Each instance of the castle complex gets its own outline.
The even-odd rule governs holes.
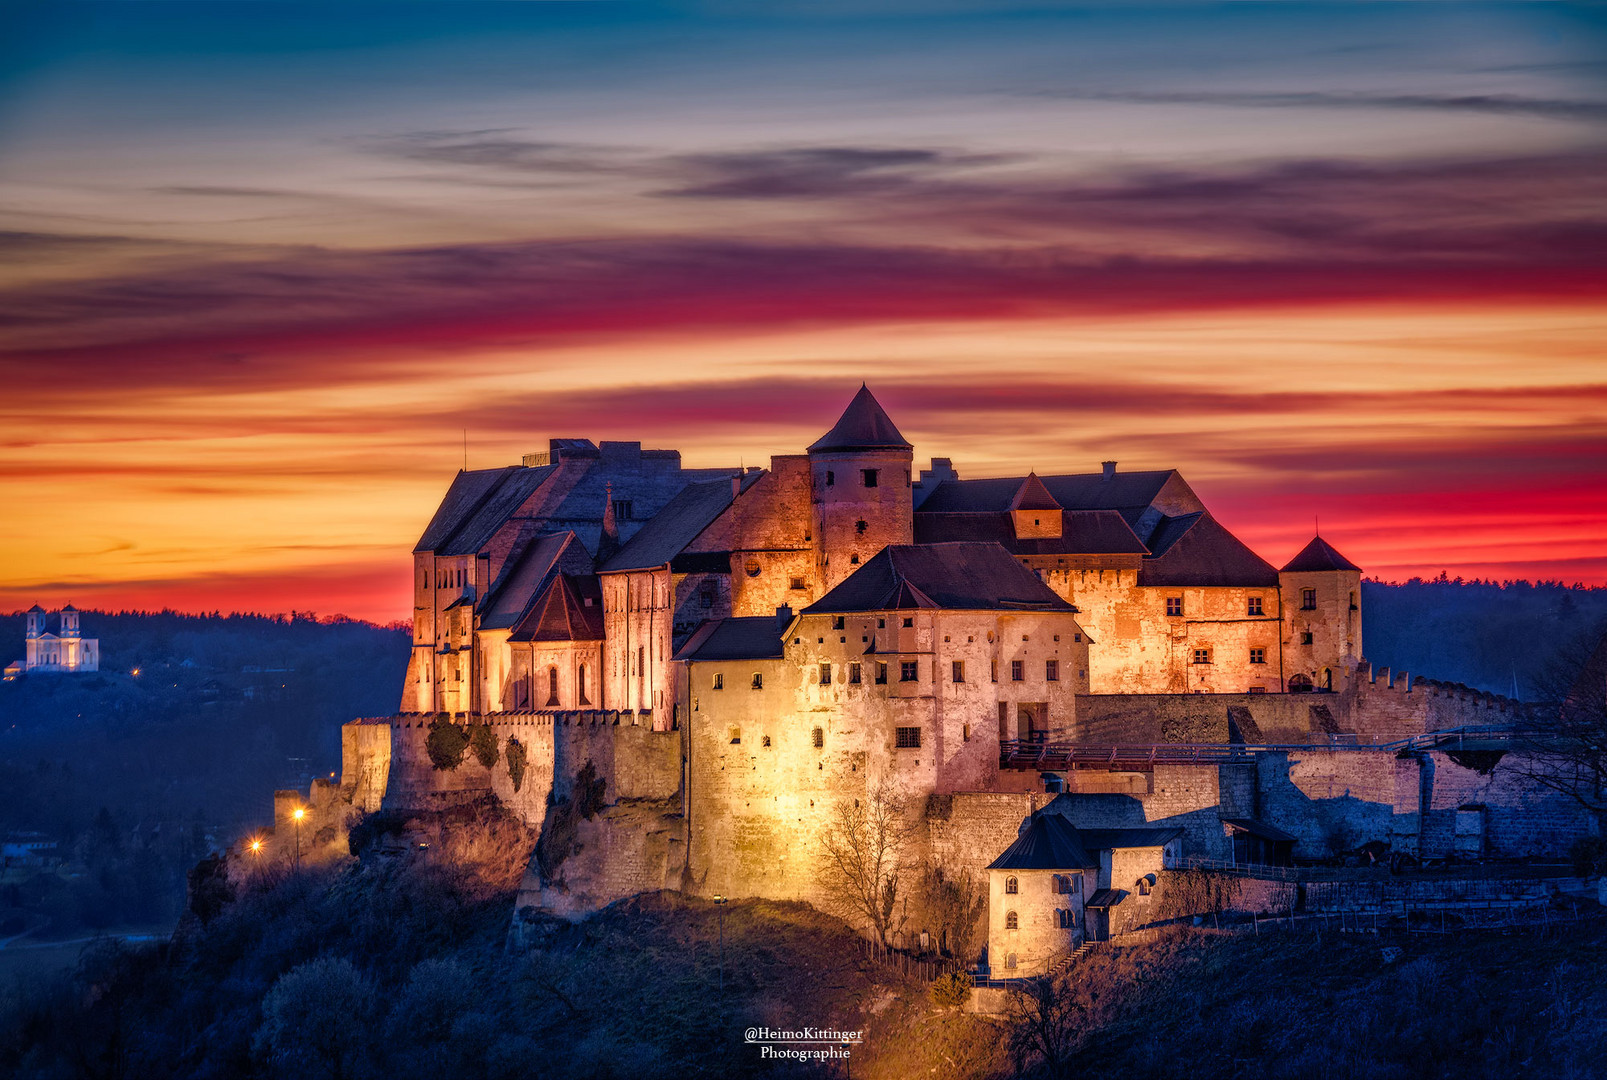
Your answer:
[[[576,914],[637,892],[661,888],[825,902],[822,840],[847,807],[891,800],[910,819],[912,859],[938,875],[989,883],[991,952],[1028,972],[1077,941],[1134,923],[1156,872],[1185,858],[1271,863],[1374,842],[1418,856],[1550,853],[1594,825],[1563,797],[1525,786],[1507,742],[1520,708],[1506,699],[1373,668],[1364,661],[1360,569],[1319,536],[1281,569],[1269,564],[1219,524],[1177,471],[1123,472],[1111,461],[1096,472],[966,480],[947,458],[915,473],[912,446],[863,385],[834,425],[803,453],[773,456],[768,468],[683,470],[678,452],[562,438],[516,467],[459,473],[415,549],[413,646],[399,714],[346,725],[342,785],[314,786],[314,808],[436,807],[490,793],[538,827],[568,806],[581,780],[596,776],[602,812],[575,823],[575,841],[534,868],[519,904]],[[493,752],[444,761],[433,742],[450,725]]]

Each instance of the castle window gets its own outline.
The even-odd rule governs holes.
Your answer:
[[[965,682],[963,661],[953,661],[951,665],[952,677],[952,683],[960,684]]]
[[[756,672],[752,674],[751,689],[756,690],[762,690],[763,686],[763,677],[762,672]]]
[[[745,562],[744,569],[748,577],[756,577],[760,575],[762,567],[758,559],[749,557]]]
[[[823,748],[823,728],[817,726],[813,728],[812,735],[812,746],[817,749]]]
[[[1011,660],[1011,675],[1012,681],[1024,681],[1024,662],[1020,660]]]
[[[762,737],[761,742],[761,748],[769,748],[771,745],[771,738],[767,735]]]
[[[699,598],[700,600],[700,606],[704,609],[712,609],[715,605],[716,594],[713,585],[705,585],[700,590]]]
[[[1263,616],[1263,598],[1259,596],[1250,596],[1247,600],[1247,615],[1252,616]]]
[[[851,565],[858,565],[860,562],[860,557],[857,553],[850,555],[850,561]]]
[[[990,681],[994,683],[998,683],[998,661],[993,659],[990,663]]]
[[[645,674],[645,647],[639,646],[637,660],[637,675]]]
[[[1252,686],[1247,689],[1247,693],[1252,694],[1265,694],[1267,691],[1265,686]]]
[[[1058,922],[1058,926],[1063,929],[1069,929],[1073,928],[1072,913],[1069,909],[1057,909]]]
[[[558,669],[554,666],[550,666],[548,672],[548,699],[546,704],[550,707],[559,705],[558,682]]]
[[[614,500],[613,504],[615,515],[617,521],[625,521],[632,520],[633,516],[633,503],[628,500]]]
[[[1058,681],[1058,660],[1049,658],[1046,662],[1046,674],[1045,676],[1047,681]]]
[[[1019,883],[1016,877],[1012,876],[1006,878],[1005,887],[1006,894],[1014,895],[1019,893]]]
[[[1310,631],[1305,631],[1301,633],[1301,645],[1313,645],[1313,633]]]
[[[1137,880],[1136,885],[1137,894],[1141,896],[1150,896],[1153,883],[1153,875],[1144,875]]]
[[[723,690],[724,686],[723,679],[723,673],[715,673],[712,678],[712,690]]]
[[[741,743],[740,728],[736,727],[729,728],[729,744],[733,745],[737,745]]]
[[[857,662],[848,664],[848,683],[856,685],[861,683],[862,665]]]
[[[1263,648],[1253,648],[1249,650],[1250,655],[1249,659],[1251,664],[1266,664],[1266,650]]]
[[[790,588],[794,590],[802,590],[806,589],[806,585],[805,580],[801,577],[792,577],[790,580]]]
[[[1301,610],[1316,610],[1317,605],[1316,600],[1316,590],[1313,588],[1302,589],[1302,599]]]
[[[1006,919],[1005,926],[1007,930],[1017,930],[1019,927],[1019,919],[1016,911],[1011,910],[1006,913]],[[1008,963],[1007,966],[1013,966]],[[1013,953],[1011,958],[1013,960]]]
[[[832,665],[829,663],[821,663],[819,666],[819,681],[821,685],[830,685],[832,681]]]
[[[878,469],[862,469],[863,486],[867,488],[874,488],[878,486]]]
[[[1015,969],[1017,965],[1017,957],[1015,953],[1010,953],[1006,955],[1005,964],[1006,969]],[[1009,919],[1013,920],[1016,913],[1010,912]]]
[[[968,742],[971,738],[971,725],[965,722],[962,726],[962,740]]]
[[[918,749],[921,745],[921,729],[917,727],[896,727],[895,732],[895,746],[899,749]]]
[[[1212,662],[1211,655],[1211,650],[1208,648],[1197,648],[1192,651],[1192,662],[1198,665],[1209,664]]]
[[[902,620],[902,626],[905,628],[913,628],[913,617],[904,617]]]
[[[834,618],[833,623],[833,629],[840,630],[845,629],[845,617],[839,616]]]
[[[1355,592],[1351,592],[1349,595],[1349,610],[1354,611],[1358,610],[1357,598]]]
[[[1083,641],[1083,637],[1081,633],[1075,633],[1074,636],[1074,641],[1079,643]]]
[[[918,680],[918,662],[914,661],[903,661],[901,664],[901,682],[912,682]]]
[[[863,535],[868,530],[868,523],[864,520],[860,518],[855,525],[856,533]]]
[[[1169,616],[1181,616],[1183,613],[1183,601],[1182,597],[1168,597],[1166,600],[1166,614]]]
[[[886,684],[888,680],[888,665],[884,662],[877,662],[875,682],[878,684]]]
[[[825,476],[825,486],[834,486],[834,471],[830,470],[827,470]]]
[[[577,700],[580,705],[589,705],[590,703],[587,695],[586,682],[586,667],[582,665],[578,668],[577,675]]]

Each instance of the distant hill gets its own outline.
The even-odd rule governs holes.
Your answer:
[[[1510,696],[1516,691],[1522,701],[1546,698],[1549,684],[1568,654],[1597,641],[1607,630],[1607,588],[1584,588],[1553,583],[1465,581],[1443,577],[1431,580],[1414,579],[1398,585],[1363,581],[1364,655],[1371,663]]]

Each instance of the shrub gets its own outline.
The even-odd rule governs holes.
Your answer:
[[[491,769],[499,759],[498,741],[488,724],[477,724],[469,728],[469,747],[483,766]]]
[[[470,740],[464,729],[442,716],[430,723],[427,747],[434,770],[449,771],[462,764]]]
[[[281,1074],[350,1077],[372,1041],[367,1025],[375,1010],[374,987],[346,959],[322,956],[294,969],[279,978],[262,1002],[263,1021],[254,1040],[255,1051]]]
[[[942,976],[933,981],[929,988],[929,996],[934,1004],[943,1008],[958,1008],[964,1005],[971,995],[971,979],[965,972],[955,971]]]
[[[508,772],[515,792],[521,790],[527,764],[526,750],[517,738],[510,736],[506,746],[505,755]]]

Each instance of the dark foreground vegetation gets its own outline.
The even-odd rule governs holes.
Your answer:
[[[1005,1018],[960,1012],[952,987],[928,985],[873,959],[841,922],[802,905],[747,900],[722,907],[666,893],[621,903],[579,925],[520,919],[528,934],[508,938],[514,891],[534,838],[521,824],[483,806],[424,823],[430,846],[293,875],[268,873],[232,892],[204,867],[194,878],[194,920],[174,943],[141,948],[103,943],[86,948],[75,972],[52,984],[38,978],[0,988],[0,1074],[22,1078],[88,1077],[485,1078],[514,1077],[843,1076],[843,1066],[775,1062],[743,1037],[748,1027],[860,1029],[866,1040],[853,1051],[853,1074],[862,1078],[1135,1075],[1154,1077],[1589,1077],[1602,1075],[1601,1048],[1607,1041],[1607,930],[1588,922],[1568,936],[1266,934],[1256,939],[1180,929],[1148,944],[1095,951],[1041,998],[1020,997]]]

